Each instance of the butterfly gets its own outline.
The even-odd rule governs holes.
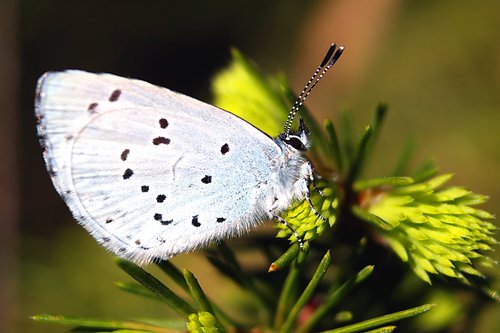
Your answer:
[[[302,119],[297,133],[291,130],[294,116],[318,81],[342,54],[343,48],[332,44],[325,57],[292,107],[283,132],[273,139],[242,119],[226,111],[184,95],[141,81],[108,74],[97,74],[74,70],[46,73],[38,80],[35,105],[38,135],[47,169],[55,188],[70,209],[74,217],[97,241],[114,254],[139,264],[146,264],[157,258],[164,259],[207,246],[212,241],[241,235],[264,221],[273,219],[287,223],[278,215],[296,200],[309,199],[309,184],[314,178],[313,168],[305,155],[310,146],[308,131]]]

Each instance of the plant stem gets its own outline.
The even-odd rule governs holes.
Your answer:
[[[279,331],[281,333],[286,333],[290,332],[298,316],[300,311],[311,297],[314,291],[324,276],[331,262],[331,257],[329,251],[327,251],[317,268],[313,276],[295,304],[292,308],[288,316],[283,325]]]

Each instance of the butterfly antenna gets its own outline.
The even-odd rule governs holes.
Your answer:
[[[284,131],[285,134],[288,135],[291,129],[294,118],[296,114],[318,82],[319,82],[331,67],[335,64],[342,54],[344,50],[344,46],[337,47],[334,42],[329,48],[323,60],[312,75],[295,101],[289,113],[285,124]]]

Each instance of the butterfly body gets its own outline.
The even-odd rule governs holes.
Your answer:
[[[273,139],[235,115],[184,95],[137,80],[128,79],[108,74],[96,74],[73,70],[61,72],[48,72],[38,82],[36,102],[37,128],[47,167],[55,187],[70,208],[76,220],[86,228],[96,240],[112,252],[140,264],[146,263],[155,258],[167,259],[179,253],[188,252],[207,245],[211,241],[243,234],[261,222],[275,218],[295,200],[303,200],[308,192],[308,182],[312,177],[312,169],[304,154],[309,146],[307,132],[303,127],[299,133],[282,135]]]

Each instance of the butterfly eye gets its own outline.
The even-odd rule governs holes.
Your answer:
[[[301,151],[305,151],[307,150],[305,146],[301,140],[297,137],[292,136],[287,139],[285,139],[285,143],[291,146],[295,149]]]

